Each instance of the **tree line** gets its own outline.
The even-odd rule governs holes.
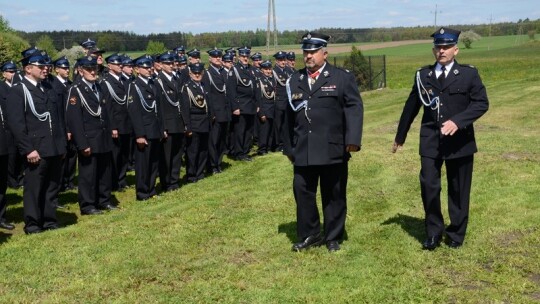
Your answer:
[[[175,32],[155,34],[136,34],[132,32],[118,31],[75,31],[71,30],[59,31],[44,31],[30,32],[16,31],[16,34],[33,46],[45,36],[50,38],[55,49],[60,50],[76,45],[90,38],[96,41],[98,46],[103,49],[122,52],[131,51],[141,51],[147,48],[149,41],[158,41],[163,43],[168,50],[182,45],[188,48],[210,48],[216,46],[222,48],[234,46],[266,46],[266,30],[258,29],[254,31],[232,31],[194,34],[189,32]],[[435,29],[432,25],[412,27],[376,28],[366,29],[344,28],[322,28],[314,30],[324,32],[332,36],[331,43],[340,43],[382,42],[407,40],[428,39]],[[470,25],[448,25],[450,27],[464,31],[472,30],[482,36],[523,35],[540,32],[540,19],[532,21],[527,19],[511,22],[490,24]],[[278,45],[291,45],[298,44],[307,30],[295,30],[293,31],[279,31],[278,36]]]

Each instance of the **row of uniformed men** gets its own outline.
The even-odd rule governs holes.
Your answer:
[[[89,56],[78,59],[74,83],[69,82],[69,62],[63,56],[52,63],[46,54],[34,48],[22,52],[23,73],[10,79],[17,66],[11,61],[2,66],[6,81],[2,82],[0,111],[2,122],[0,156],[0,203],[0,228],[14,229],[4,220],[8,154],[6,148],[10,128],[20,154],[25,158],[26,165],[23,196],[25,233],[34,233],[58,228],[55,212],[58,193],[63,185],[62,180],[63,166],[74,168],[74,156],[62,161],[68,150],[74,150],[79,162],[79,185],[78,198],[81,214],[96,214],[118,208],[111,203],[111,191],[128,187],[125,178],[134,134],[135,142],[136,200],[147,200],[156,194],[155,184],[158,174],[164,192],[178,189],[182,155],[186,152],[186,175],[188,182],[196,182],[204,177],[205,167],[213,173],[221,172],[222,157],[226,150],[237,160],[251,160],[248,154],[252,144],[255,115],[259,118],[259,154],[266,154],[269,149],[279,149],[280,128],[286,104],[285,82],[295,68],[287,66],[287,52],[275,53],[276,65],[273,70],[270,61],[263,61],[260,53],[250,56],[250,47],[238,48],[238,63],[234,64],[235,50],[222,51],[216,48],[209,50],[210,66],[204,74],[204,64],[200,63],[200,51],[195,49],[189,52],[190,69],[184,69],[186,60],[183,47],[152,57],[145,55],[133,60],[126,56],[114,54],[106,58],[107,70],[101,67],[103,51],[96,48],[94,42],[90,40],[82,44]],[[49,73],[53,65],[57,76]],[[133,66],[137,76],[132,75]]]

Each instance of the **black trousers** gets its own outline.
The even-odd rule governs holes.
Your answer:
[[[214,122],[212,125],[209,136],[208,157],[208,167],[211,169],[221,169],[222,159],[223,155],[226,150],[226,141],[229,130],[228,129],[229,122]]]
[[[346,191],[348,176],[348,163],[316,166],[294,166],[294,172],[293,187],[297,210],[297,234],[299,239],[302,240],[308,236],[320,233],[320,218],[316,200],[317,188],[320,180],[322,205],[324,220],[324,235],[326,241],[341,240],[344,234],[347,207],[346,200]]]
[[[271,149],[272,149],[274,141],[274,132],[273,128],[274,120],[273,118],[269,118],[267,117],[266,121],[263,123],[261,122],[259,129],[258,147],[258,151],[261,152],[267,152]]]
[[[136,148],[135,153],[136,196],[136,200],[144,200],[156,195],[157,194],[155,186],[159,171],[159,163],[160,151],[162,148],[162,144],[159,139],[147,139],[148,145],[142,149]]]
[[[421,157],[421,168],[420,177],[421,191],[425,214],[425,225],[427,234],[429,237],[443,234],[443,231],[452,240],[463,244],[467,227],[469,214],[470,193],[472,181],[473,163],[473,155],[470,156],[448,160],[436,159],[425,157]],[[441,193],[441,168],[444,161],[446,169],[448,188],[448,205],[450,224],[445,230],[443,216],[441,210],[440,191]]]
[[[208,157],[208,146],[209,132],[193,132],[191,136],[187,138],[187,166],[186,170],[187,174],[187,180],[190,182],[194,182],[204,178],[204,172]]]
[[[67,150],[66,155],[64,158],[63,163],[61,189],[64,190],[68,188],[74,188],[75,184],[74,185],[74,180],[76,172],[77,157],[78,153],[73,141],[69,141],[67,146]]]
[[[56,208],[55,203],[61,179],[61,172],[62,156],[47,157],[41,158],[38,164],[26,164],[23,195],[23,200],[24,220],[25,224],[24,231],[27,233],[38,231],[57,225]]]
[[[0,155],[0,222],[2,222],[6,221],[5,216],[7,204],[6,193],[7,189],[7,185],[8,171],[7,172],[8,164],[8,158],[9,158],[8,154],[4,154],[6,155]]]
[[[79,171],[78,182],[78,197],[80,209],[83,213],[89,210],[105,206],[111,203],[112,173],[111,152],[106,153],[93,153],[89,156],[83,156],[80,152],[78,156]]]
[[[163,145],[161,150],[160,157],[159,170],[161,187],[163,191],[171,191],[179,188],[180,182],[180,175],[184,145],[184,133],[169,133],[167,139],[161,144]]]
[[[24,174],[26,161],[25,157],[18,153],[18,149],[12,153],[9,153],[8,159],[8,186],[11,188],[18,188],[23,186],[24,180]]]
[[[278,149],[282,149],[283,147],[282,135],[285,116],[285,109],[281,110],[276,107],[274,113],[274,122],[273,126],[274,130],[276,147]]]
[[[234,129],[234,156],[237,160],[248,156],[251,148],[253,137],[254,124],[255,114],[241,114],[239,115],[233,115],[233,119],[235,120]]]
[[[126,178],[126,175],[129,163],[129,159],[131,150],[131,134],[119,134],[118,138],[114,139],[113,138],[112,158],[112,187],[113,191],[123,188],[128,186]]]

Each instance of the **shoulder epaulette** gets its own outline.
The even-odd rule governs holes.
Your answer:
[[[460,66],[467,67],[474,69],[476,69],[476,67],[472,65],[468,64],[460,64]]]

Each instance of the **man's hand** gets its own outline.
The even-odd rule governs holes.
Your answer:
[[[148,144],[148,143],[145,137],[137,137],[136,140],[137,148],[142,151]]]
[[[356,145],[347,145],[346,148],[346,152],[356,152],[360,150],[360,147]]]
[[[241,110],[237,109],[233,111],[232,114],[237,116],[240,115],[240,111]]]
[[[81,152],[83,156],[88,157],[91,155],[91,148],[89,147],[85,149]]]
[[[442,123],[441,134],[447,136],[451,136],[455,134],[458,130],[459,129],[458,127],[453,121],[449,120],[447,121]]]
[[[34,150],[27,155],[27,159],[28,163],[33,164],[37,164],[40,160],[40,156],[37,150]]]
[[[68,132],[67,135],[67,140],[70,141],[71,141],[72,137],[72,133]]]
[[[394,153],[400,148],[404,145],[400,144],[396,143],[398,142],[394,142],[392,148],[392,153]]]
[[[113,131],[112,129],[112,137],[113,139],[117,139],[118,137],[118,130],[114,129]]]
[[[262,116],[261,118],[260,116],[260,121],[261,123],[265,123],[267,119],[266,120],[266,116]]]

